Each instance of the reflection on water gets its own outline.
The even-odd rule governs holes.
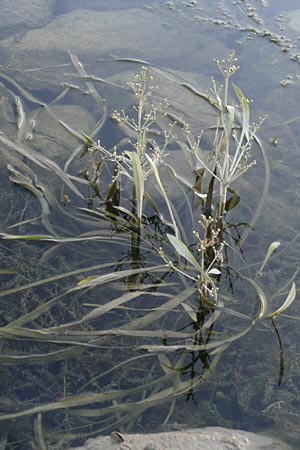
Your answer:
[[[299,351],[297,301],[276,322],[282,345],[282,350],[270,321],[251,322],[258,312],[257,291],[242,278],[256,273],[270,243],[279,240],[282,246],[272,256],[260,281],[270,299],[270,308],[273,312],[287,295],[291,278],[299,266],[299,238],[298,89],[299,79],[297,54],[299,45],[295,28],[289,27],[289,11],[298,6],[287,1],[282,12],[281,2],[250,1],[190,2],[175,0],[171,2],[130,2],[119,17],[117,0],[106,12],[97,1],[86,2],[84,11],[74,2],[61,2],[55,16],[42,19],[40,29],[34,23],[26,34],[22,20],[14,19],[15,36],[1,40],[0,50],[2,58],[0,103],[1,151],[6,163],[1,162],[1,231],[12,234],[53,235],[54,241],[1,241],[1,327],[7,326],[1,345],[1,415],[11,414],[11,419],[1,423],[1,430],[8,433],[8,448],[29,448],[29,440],[53,439],[70,441],[80,434],[86,436],[124,427],[129,430],[159,430],[160,426],[178,422],[190,427],[216,425],[258,431],[269,430],[291,440],[298,449],[299,437]],[[193,135],[215,124],[214,109],[185,86],[191,84],[206,94],[210,88],[210,76],[216,74],[212,59],[225,57],[235,47],[241,67],[234,81],[253,102],[250,106],[254,120],[267,113],[260,135],[270,163],[270,189],[254,229],[243,244],[241,256],[229,255],[228,271],[220,286],[228,312],[199,306],[199,296],[195,284],[166,268],[156,250],[165,245],[170,252],[165,234],[170,231],[169,216],[163,220],[153,210],[144,226],[149,236],[134,234],[132,218],[121,211],[114,226],[95,210],[112,200],[114,215],[120,203],[116,196],[126,197],[127,184],[122,192],[113,186],[109,198],[106,193],[108,176],[98,159],[87,161],[82,138],[85,134],[111,149],[124,138],[128,139],[128,130],[121,129],[110,120],[115,109],[130,111],[133,99],[125,83],[140,69],[140,64],[123,58],[141,59],[164,67],[151,69],[159,88],[152,100],[158,104],[167,96],[174,114],[190,123]],[[228,223],[250,222],[264,189],[265,168],[257,150],[257,167],[250,170],[239,186],[240,204],[228,213]],[[182,197],[187,191],[174,190],[166,172],[163,181],[176,209],[185,215]],[[36,422],[42,413],[44,435],[34,432],[32,416]],[[237,241],[247,225],[225,230]],[[189,167],[182,161],[176,168],[187,180]],[[181,217],[187,236],[194,229],[191,221]],[[169,160],[178,165],[179,148],[173,147]],[[102,28],[92,21],[92,15],[106,18]],[[211,135],[206,133],[203,152],[211,145]],[[177,39],[188,28],[187,41]],[[156,132],[160,134],[167,124],[162,121]],[[71,22],[74,26],[69,39],[66,31]],[[154,198],[160,208],[163,200],[157,194]],[[131,213],[135,211],[131,204],[123,205]],[[115,31],[117,25],[129,28]],[[30,150],[20,155],[23,146]],[[59,33],[67,36],[64,44]],[[161,146],[162,136],[155,136]],[[65,243],[61,237],[74,239]]]

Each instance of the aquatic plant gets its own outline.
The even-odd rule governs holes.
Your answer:
[[[161,134],[158,124],[161,119],[166,117],[166,111],[168,104],[166,100],[157,107],[149,101],[155,88],[152,84],[153,76],[148,74],[147,67],[142,66],[141,70],[128,85],[134,94],[137,104],[133,106],[134,115],[129,115],[123,110],[113,112],[111,116],[112,121],[122,127],[130,137],[125,138],[110,150],[103,147],[101,141],[95,142],[86,135],[87,142],[81,157],[89,155],[90,159],[89,169],[82,171],[93,187],[94,193],[93,198],[98,197],[100,204],[105,205],[108,214],[118,215],[122,213],[133,219],[137,226],[140,228],[144,211],[143,203],[146,197],[157,213],[158,209],[149,192],[145,191],[147,179],[153,171],[152,166],[158,167],[164,159],[168,145],[172,139],[172,126]],[[112,168],[106,167],[111,175],[111,181],[107,180],[104,188],[106,192],[101,194],[99,186],[101,182],[100,177],[104,163],[107,167],[108,163],[112,164]],[[126,192],[125,203],[131,203],[131,209],[126,208],[121,202],[122,192]],[[125,184],[131,184],[132,198],[128,199],[128,192],[131,188]],[[158,144],[156,136],[162,137],[162,142]]]
[[[227,60],[216,63],[225,79],[223,88],[215,82],[209,95],[200,93],[197,89],[172,75],[179,85],[213,107],[215,114],[215,124],[193,137],[188,124],[160,99],[152,85],[153,79],[145,65],[129,84],[120,88],[133,91],[134,101],[133,115],[122,110],[111,115],[130,135],[108,149],[96,138],[108,117],[107,106],[95,86],[96,79],[89,76],[75,55],[71,55],[72,64],[102,111],[102,117],[92,132],[78,132],[59,119],[59,124],[79,142],[61,169],[59,164],[26,146],[21,137],[17,142],[0,134],[1,152],[8,162],[11,181],[35,196],[41,207],[41,216],[31,217],[32,210],[11,225],[20,232],[12,235],[11,227],[1,234],[2,240],[36,243],[41,265],[48,264],[58,251],[70,250],[77,265],[73,270],[61,260],[51,275],[34,280],[20,285],[8,284],[0,293],[1,299],[13,295],[16,305],[28,291],[39,289],[41,300],[18,311],[17,305],[0,330],[6,346],[0,361],[7,366],[8,375],[22,367],[39,367],[51,378],[52,364],[59,365],[60,382],[55,382],[47,397],[40,387],[39,396],[25,405],[20,402],[0,417],[0,421],[23,418],[32,415],[36,417],[35,438],[42,449],[44,438],[74,440],[120,426],[130,426],[152,406],[164,404],[161,421],[166,423],[171,419],[179,395],[191,398],[216,367],[225,349],[250,331],[258,321],[275,318],[289,307],[296,295],[295,283],[278,293],[285,299],[278,308],[269,307],[267,296],[258,282],[278,243],[271,244],[263,261],[258,261],[258,271],[252,275],[238,250],[258,216],[263,200],[259,203],[248,228],[235,238],[228,217],[241,200],[235,184],[253,165],[252,148],[255,144],[266,158],[256,133],[261,125],[250,125],[249,102],[239,88],[233,84],[236,99],[232,105],[229,80],[236,70],[233,51]],[[191,179],[184,177],[166,154],[179,147],[190,169]],[[61,185],[56,197],[42,176],[49,171]],[[205,132],[214,134],[211,148],[204,159],[201,146]],[[51,419],[54,431],[42,429],[42,417],[46,413]],[[25,378],[36,382],[38,375],[27,369]],[[252,307],[250,313],[242,299],[248,295]],[[33,227],[41,220],[40,233],[33,233]],[[53,118],[52,101],[45,109]],[[232,325],[231,318],[239,323],[239,331]],[[268,180],[266,176],[263,198],[266,193]],[[166,186],[166,178],[171,182],[172,190]],[[70,170],[75,161],[77,174]],[[185,226],[183,214],[191,225]],[[238,300],[239,308],[230,307]],[[23,97],[31,95],[23,90]],[[233,292],[238,285],[238,296]],[[175,189],[181,195],[173,196]]]

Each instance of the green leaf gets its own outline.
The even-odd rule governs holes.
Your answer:
[[[82,280],[77,283],[77,286],[83,286],[87,283],[88,283],[93,280],[97,278],[97,276],[91,276],[89,277],[88,277]]]
[[[172,204],[161,182],[160,176],[156,165],[149,156],[149,155],[145,154],[145,155],[149,162],[154,176],[156,180],[158,189],[165,201],[170,215],[172,224],[170,224],[174,229],[175,234],[178,236],[179,233],[175,218],[172,209]]]
[[[225,109],[221,112],[222,122],[225,133],[227,140],[230,139],[234,122],[235,114],[235,108],[234,106],[226,105]]]
[[[10,269],[0,268],[0,275],[7,274],[13,274],[17,273],[17,271],[12,269]]]
[[[134,151],[131,155],[132,166],[134,179],[134,183],[136,198],[136,206],[138,222],[138,226],[140,226],[143,212],[143,207],[144,187],[144,183],[145,183],[143,170],[139,157],[136,152],[135,154]]]
[[[240,200],[240,196],[236,194],[236,193],[233,189],[229,188],[228,187],[228,191],[233,195],[231,197],[227,199],[225,205],[225,209],[227,212],[233,209],[239,204]]]
[[[159,208],[157,204],[150,194],[146,191],[145,190],[144,195],[145,200],[146,200],[157,215],[160,216],[161,213],[160,212]]]
[[[236,86],[233,82],[232,85],[237,96],[239,100],[242,107],[243,115],[243,125],[244,130],[248,129],[248,126],[250,118],[250,111],[249,104],[248,100],[238,86]],[[247,126],[244,127],[244,124],[245,125]]]
[[[105,202],[107,202],[112,199],[114,199],[118,197],[120,191],[119,178],[117,177],[115,177],[113,181],[109,186],[107,190],[106,199],[105,197]],[[114,206],[116,206],[115,203]]]
[[[172,245],[178,254],[184,258],[188,261],[201,273],[203,273],[203,270],[193,255],[188,248],[181,240],[174,236],[169,234],[167,234],[167,236]]]
[[[92,145],[96,145],[96,143],[90,136],[83,132],[81,132],[82,136],[86,139],[87,143]]]
[[[197,322],[197,314],[193,308],[189,305],[183,302],[181,305],[188,314],[192,320],[193,322]]]
[[[84,197],[74,184],[72,180],[74,180],[82,182],[82,180],[72,177],[63,171],[55,162],[39,153],[31,148],[30,150],[25,147],[20,145],[2,134],[0,134],[0,142],[11,150],[15,151],[19,154],[26,157],[31,161],[43,168],[55,173],[75,194],[81,198]],[[3,153],[9,157],[9,153],[3,151],[5,150],[1,148],[1,155]]]
[[[266,296],[263,290],[255,280],[247,277],[243,278],[249,282],[249,283],[253,285],[257,292],[259,302],[260,302],[259,306],[259,310],[255,317],[254,316],[253,322],[254,322],[259,319],[266,317],[266,313],[268,305],[268,301]]]
[[[114,206],[115,209],[127,215],[133,219],[134,221],[134,222],[138,223],[138,219],[137,216],[130,211],[128,209],[121,206]]]
[[[263,269],[267,263],[269,259],[275,250],[280,246],[280,242],[276,241],[272,242],[269,247],[266,255],[258,271],[256,276],[260,276],[262,273]]]
[[[295,283],[293,283],[288,295],[282,306],[278,308],[278,309],[268,316],[268,318],[274,318],[283,312],[292,304],[295,299],[296,295],[296,287]]]

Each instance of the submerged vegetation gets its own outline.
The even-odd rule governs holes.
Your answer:
[[[45,448],[45,441],[60,441],[61,449],[67,442],[120,427],[132,428],[150,408],[160,405],[159,423],[169,423],[180,395],[192,400],[200,386],[214,371],[224,351],[260,323],[275,329],[280,348],[279,385],[284,377],[283,349],[274,319],[291,305],[296,295],[294,278],[270,299],[259,281],[279,242],[271,242],[264,258],[258,261],[254,273],[247,264],[243,252],[243,246],[259,215],[267,192],[269,172],[267,158],[257,134],[263,121],[253,124],[250,120],[249,101],[238,87],[230,82],[237,69],[235,55],[232,51],[227,59],[215,62],[222,76],[222,85],[213,79],[211,92],[203,94],[176,74],[141,63],[141,70],[126,86],[89,75],[76,55],[70,54],[72,64],[85,87],[64,83],[62,92],[48,104],[40,101],[14,81],[17,116],[17,139],[0,134],[1,154],[6,159],[11,181],[39,202],[41,213],[36,217],[36,204],[27,199],[22,214],[1,233],[2,240],[7,246],[7,265],[3,273],[11,277],[0,296],[15,305],[1,317],[2,353],[0,357],[8,406],[0,418],[1,423],[14,419],[13,429],[22,417],[18,439],[22,446],[28,417],[34,417],[36,448]],[[38,123],[40,110],[28,121],[20,96],[41,107],[66,130],[78,144],[63,164],[30,147],[34,139],[33,119]],[[176,113],[154,85],[156,71],[171,82],[176,83],[212,109],[213,124],[208,121],[206,129],[198,130]],[[53,105],[74,90],[86,93],[86,88],[103,115],[91,132],[75,130],[53,114]],[[248,224],[241,216],[236,224],[231,222],[231,215],[241,205],[240,182],[255,164],[255,155],[260,152],[266,167],[263,195]],[[12,256],[20,240],[25,250],[32,249],[36,280],[24,283],[19,274],[10,274]],[[96,88],[96,83],[133,96],[133,106],[109,113],[109,107]],[[123,132],[121,139],[109,146],[103,143],[101,134],[110,115],[110,128]],[[30,394],[9,388],[9,379],[16,369],[22,372],[24,384],[32,387]],[[12,449],[19,444],[8,434]],[[45,276],[45,266],[54,270]],[[140,61],[126,60],[136,65]],[[274,299],[281,301],[274,307]],[[29,121],[32,134],[29,139]]]

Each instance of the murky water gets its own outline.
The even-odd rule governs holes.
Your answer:
[[[233,48],[236,52],[239,68],[233,80],[250,100],[251,120],[258,122],[260,116],[267,116],[258,134],[269,163],[270,183],[266,186],[267,171],[261,153],[254,148],[257,163],[237,186],[241,202],[230,214],[231,222],[250,222],[266,188],[268,192],[254,226],[243,245],[243,258],[234,260],[235,267],[255,273],[272,241],[281,243],[260,279],[273,311],[287,293],[292,279],[299,285],[299,179],[300,24],[297,1],[219,1],[109,1],[52,1],[32,2],[29,21],[27,1],[5,2],[1,18],[0,127],[10,145],[1,140],[1,231],[10,234],[43,234],[74,238],[87,233],[90,240],[98,233],[103,241],[61,242],[0,241],[2,263],[1,326],[7,326],[1,345],[1,416],[12,415],[0,424],[4,449],[41,448],[43,439],[65,449],[80,435],[86,437],[119,429],[146,431],[178,427],[223,426],[273,434],[299,448],[300,363],[298,298],[276,322],[281,343],[270,321],[260,321],[221,353],[203,350],[169,354],[150,352],[148,346],[177,345],[189,339],[196,329],[190,315],[174,304],[164,316],[148,316],[143,327],[139,321],[159,305],[162,309],[181,294],[188,297],[189,286],[179,276],[167,274],[165,270],[128,275],[94,289],[71,291],[77,282],[88,276],[105,276],[110,273],[164,263],[145,241],[136,255],[138,243],[126,240],[97,216],[78,214],[78,209],[99,206],[83,176],[91,177],[92,166],[82,158],[82,144],[76,133],[94,133],[106,149],[117,144],[125,135],[109,118],[116,109],[129,109],[133,99],[125,84],[141,67],[140,61],[148,62],[157,85],[156,102],[168,98],[173,113],[189,122],[193,133],[215,125],[215,115],[211,106],[183,87],[182,83],[192,84],[198,91],[209,93],[212,76],[221,81],[214,59],[226,58]],[[229,338],[248,328],[240,314],[255,315],[255,292],[233,275],[234,295],[225,306],[239,313],[238,317],[224,314],[214,327],[197,337],[200,346],[219,336]],[[87,316],[94,305],[103,305],[115,299],[119,305],[95,315],[91,324],[87,318],[63,336],[58,328]],[[129,283],[160,285],[160,300],[147,290],[141,299]],[[152,240],[156,249],[162,242],[167,224],[157,224],[163,228]],[[169,191],[175,206],[185,214],[180,194]],[[67,190],[62,189],[63,168],[72,175]],[[12,142],[31,150],[23,155],[12,150]],[[197,319],[198,325],[207,319],[208,313],[204,308]],[[13,165],[25,178],[7,171],[7,163]],[[182,217],[186,234],[193,228],[190,221]],[[162,330],[184,333],[164,337]],[[43,167],[47,157],[58,166]],[[178,169],[187,178],[186,167],[182,161]],[[185,391],[170,401],[172,390]],[[187,385],[194,380],[200,380],[192,389]],[[124,330],[109,337],[109,330]],[[43,329],[48,337],[33,332]],[[174,150],[172,162],[176,164],[177,154]],[[145,405],[147,398],[152,401],[151,408]],[[99,336],[88,337],[97,330]],[[77,185],[83,197],[77,196]],[[21,101],[21,114],[16,97]],[[42,417],[43,431],[38,426]]]

